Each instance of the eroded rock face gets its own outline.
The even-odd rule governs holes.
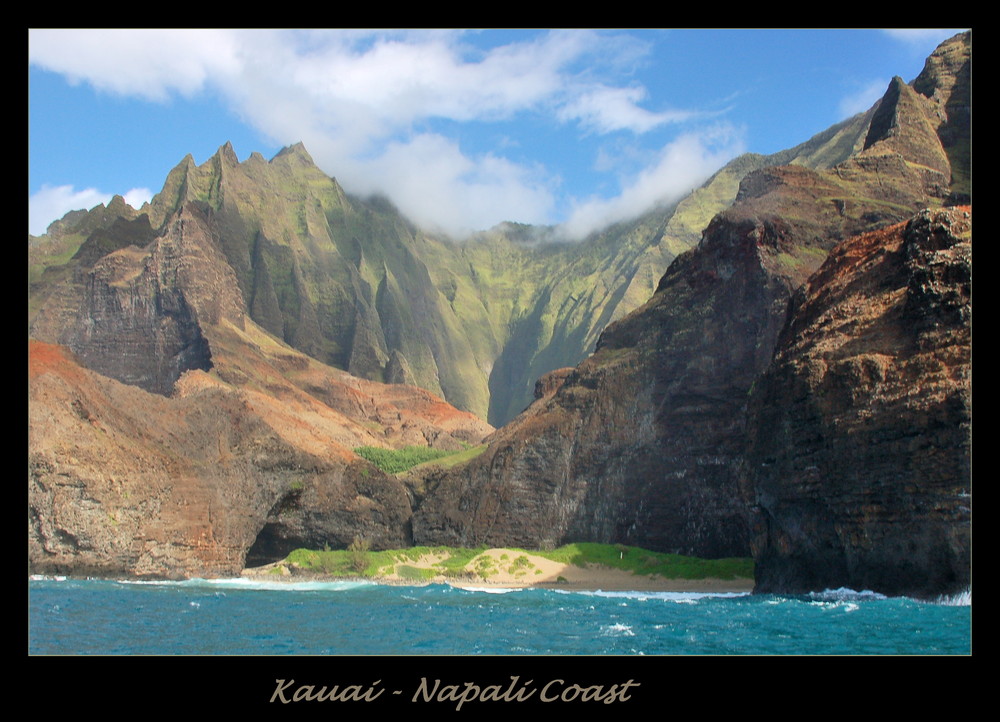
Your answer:
[[[704,557],[740,556],[749,553],[748,525],[737,482],[742,459],[747,391],[769,361],[792,292],[819,264],[834,241],[865,225],[866,206],[856,200],[852,214],[840,214],[828,198],[842,189],[828,177],[803,167],[769,168],[748,175],[736,207],[715,217],[697,248],[677,258],[663,278],[650,302],[604,331],[595,354],[572,371],[562,371],[538,382],[538,399],[524,414],[491,437],[488,450],[465,467],[427,478],[428,495],[414,515],[414,536],[416,543],[555,545],[571,540],[621,543]],[[771,207],[794,211],[784,217],[770,213]]]
[[[468,412],[461,412],[423,389],[362,380],[328,367],[277,341],[245,316],[233,270],[219,249],[218,221],[209,207],[189,202],[156,237],[92,235],[82,248],[89,258],[47,296],[31,327],[36,336],[68,346],[29,340],[29,563],[36,572],[177,577],[237,575],[247,560],[272,561],[299,547],[345,547],[358,537],[377,549],[410,545],[411,497],[403,485],[352,454],[353,447],[419,445],[454,450],[479,442],[492,428]]]
[[[908,222],[843,242],[797,296],[793,314],[782,335],[773,364],[754,387],[749,410],[749,443],[745,492],[753,510],[757,590],[791,592],[843,587],[926,597],[966,589],[970,581],[971,434],[971,208],[923,212]]]
[[[346,547],[355,537],[367,540],[375,548],[396,548],[409,545],[410,499],[402,484],[359,460],[328,436],[319,454],[288,438],[287,419],[260,414],[261,401],[251,393],[211,381],[206,375],[178,398],[166,398],[106,378],[82,368],[60,347],[29,341],[29,391],[28,520],[29,564],[31,572],[165,577],[236,576],[244,566],[250,548],[257,545],[258,556],[280,558],[296,547]],[[322,427],[309,431],[314,439],[326,430]]]
[[[972,43],[971,30],[958,35],[943,43],[929,56],[921,73],[912,83],[915,90],[931,100],[935,109],[934,123],[950,162],[952,197],[961,202],[968,202],[971,198],[971,47]]]
[[[427,477],[427,496],[414,515],[414,539],[419,543],[553,545],[573,540],[621,543],[707,557],[747,555],[750,549],[749,520],[739,491],[748,431],[747,396],[770,362],[793,292],[819,267],[832,247],[852,236],[899,221],[949,193],[949,161],[936,134],[933,103],[896,78],[877,107],[861,150],[827,172],[796,165],[758,169],[743,177],[734,206],[714,217],[696,248],[675,258],[649,302],[605,330],[593,355],[555,384],[551,378],[540,383],[540,399],[519,417],[491,437],[487,451],[463,467]]]
[[[29,330],[35,338],[68,346],[88,368],[154,393],[169,395],[181,374],[188,369],[211,369],[211,351],[201,324],[219,324],[223,319],[242,327],[243,313],[234,274],[219,252],[204,211],[191,204],[176,215],[166,232],[143,247],[124,243],[110,253],[99,248],[99,240],[91,238],[78,255],[91,259],[79,266],[73,279],[51,296]],[[146,240],[141,233],[133,237]]]

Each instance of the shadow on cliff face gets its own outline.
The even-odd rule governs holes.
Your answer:
[[[294,470],[295,477],[272,505],[246,554],[245,567],[256,567],[280,561],[297,549],[345,549],[358,539],[374,550],[406,548],[413,545],[411,499],[403,485],[396,479],[364,461],[359,460],[343,466],[337,465],[307,473],[300,467]]]
[[[259,567],[282,560],[295,549],[309,546],[309,539],[304,539],[300,528],[297,532],[288,522],[299,508],[301,497],[301,489],[293,489],[281,498],[269,512],[268,519],[247,552],[245,567]]]
[[[809,591],[840,586],[924,597],[960,592],[969,586],[971,570],[971,207],[923,211],[907,222],[853,238],[837,247],[821,270],[799,292],[772,363],[750,394],[745,492],[755,512],[757,591]]]

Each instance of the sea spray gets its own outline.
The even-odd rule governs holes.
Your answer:
[[[972,597],[971,586],[964,591],[951,595],[944,595],[939,598],[933,603],[948,606],[957,606],[961,607],[966,606],[971,607],[972,603]]]

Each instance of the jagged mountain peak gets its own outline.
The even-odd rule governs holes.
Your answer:
[[[184,174],[199,167],[192,153],[187,153],[181,160],[168,174],[168,180],[170,175],[175,173]]]
[[[910,162],[922,165],[950,176],[950,164],[937,134],[934,119],[934,109],[930,101],[897,76],[891,81],[872,118],[863,151],[869,151],[880,143],[883,149],[897,152]]]
[[[922,71],[912,84],[916,91],[930,99],[935,109],[934,125],[951,165],[951,190],[956,202],[970,202],[971,195],[971,30],[957,35],[941,44],[927,60]]]
[[[283,147],[272,159],[272,162],[282,158],[291,159],[296,159],[308,165],[315,165],[314,160],[307,150],[303,142],[300,141],[292,145]]]
[[[231,165],[238,165],[239,161],[231,141],[226,141],[218,150],[214,156],[226,164]]]
[[[911,84],[917,91],[929,98],[937,96],[946,104],[957,87],[961,91],[967,91],[970,74],[972,32],[970,30],[958,34],[940,44],[925,61],[924,68]]]
[[[107,206],[108,212],[118,215],[134,215],[134,210],[128,203],[122,195],[115,194],[109,202]]]

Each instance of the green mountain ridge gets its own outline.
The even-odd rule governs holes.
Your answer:
[[[617,223],[578,242],[554,241],[554,229],[507,222],[457,242],[418,229],[384,199],[353,197],[317,167],[301,142],[285,148],[268,161],[256,151],[241,163],[229,142],[199,166],[189,154],[168,175],[160,192],[139,210],[132,209],[120,198],[85,213],[75,211],[53,225],[47,234],[29,242],[29,326],[52,286],[84,258],[110,249],[97,230],[146,216],[151,230],[136,236],[147,241],[184,203],[197,202],[210,208],[220,229],[219,244],[235,274],[249,316],[277,338],[323,362],[370,380],[418,385],[500,427],[532,402],[535,379],[554,369],[577,364],[593,351],[602,329],[648,300],[671,260],[698,242],[701,231],[714,214],[731,203],[746,172],[787,161],[818,167],[838,162],[851,153],[866,129],[871,113],[859,115],[788,151],[770,156],[748,154],[736,158],[680,202],[651,210],[635,220]]]
[[[327,364],[371,380],[416,384],[500,427],[531,403],[536,379],[557,368],[575,365],[592,353],[602,330],[648,300],[673,258],[696,245],[712,217],[735,201],[741,180],[749,173],[768,166],[799,165],[818,170],[831,168],[863,150],[879,105],[848,119],[787,150],[766,156],[750,153],[736,157],[685,198],[573,242],[557,241],[555,229],[508,222],[457,241],[420,230],[385,199],[354,197],[317,167],[302,142],[282,149],[269,161],[255,151],[241,164],[230,142],[199,166],[189,154],[169,172],[161,191],[138,211],[119,198],[84,213],[74,211],[54,224],[45,236],[29,239],[29,325],[53,285],[80,262],[77,252],[91,255],[108,249],[108,239],[94,236],[118,223],[146,216],[154,233],[186,202],[200,202],[210,208],[220,229],[219,244],[235,273],[248,315],[277,338]],[[915,85],[937,89],[936,77],[953,71],[962,58],[931,59]],[[954,106],[962,100],[948,85],[915,102]],[[958,163],[963,189],[968,168]],[[136,236],[148,242],[149,230]]]

